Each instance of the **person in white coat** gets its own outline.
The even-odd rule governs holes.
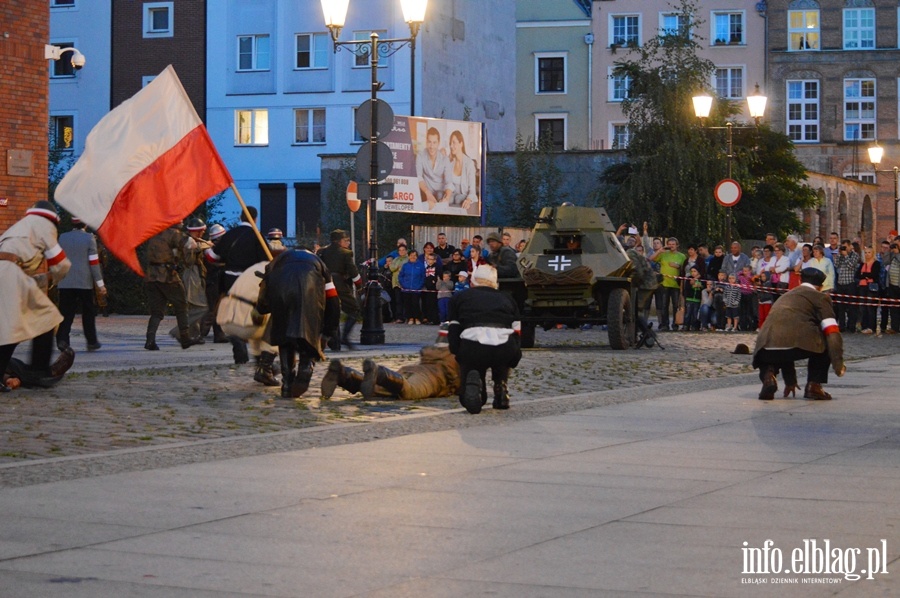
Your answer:
[[[4,373],[11,364],[13,353],[19,344],[28,340],[33,340],[30,366],[26,366],[17,359],[15,375],[27,386],[49,386],[60,380],[74,360],[74,352],[69,348],[62,352],[60,359],[50,367],[55,327],[62,322],[63,317],[46,293],[49,286],[65,277],[72,265],[58,241],[57,232],[59,217],[53,204],[47,201],[39,201],[26,211],[26,215],[0,236],[0,303],[0,374]],[[9,392],[9,387],[0,382],[0,392]],[[49,272],[42,274],[45,262]]]

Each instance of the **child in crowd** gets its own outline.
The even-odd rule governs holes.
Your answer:
[[[439,311],[436,293],[437,291],[437,283],[441,277],[440,266],[437,265],[437,256],[432,253],[424,253],[425,269],[425,279],[421,301],[423,317],[424,323],[436,325],[439,324]]]
[[[774,301],[774,297],[771,291],[773,284],[770,279],[769,273],[763,270],[757,275],[757,284],[759,289],[758,302],[758,329],[761,329],[772,307]]]
[[[751,266],[747,265],[742,268],[737,278],[741,293],[739,310],[740,314],[739,325],[740,330],[747,331],[755,330],[754,321],[755,320],[753,306],[755,291],[753,284],[753,275]]]
[[[690,278],[685,281],[684,290],[685,308],[685,312],[683,324],[683,330],[688,331],[698,329],[700,320],[699,316],[704,282],[700,277],[700,273],[697,267],[690,267]]]
[[[468,273],[464,270],[459,273],[457,281],[454,286],[453,292],[456,293],[463,291],[469,288],[468,277]]]
[[[437,302],[440,322],[444,322],[448,321],[448,312],[450,299],[454,290],[454,284],[451,279],[451,273],[448,269],[442,272],[442,278],[437,284]]]
[[[699,316],[700,322],[700,328],[701,332],[708,330],[712,332],[715,328],[715,312],[713,302],[713,295],[714,287],[712,281],[706,281],[705,286],[702,290]]]
[[[720,269],[717,273],[717,279],[714,284],[712,292],[713,296],[713,308],[715,312],[715,325],[717,330],[724,330],[726,326],[726,312],[724,296],[725,289],[727,288],[727,274]]]
[[[728,275],[727,280],[728,284],[724,291],[724,296],[727,326],[726,327],[726,332],[737,331],[740,312],[741,290],[737,283],[737,277],[733,273]]]

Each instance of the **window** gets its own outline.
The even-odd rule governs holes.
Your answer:
[[[536,138],[540,147],[548,147],[554,150],[563,151],[566,149],[566,115],[553,114],[555,115],[536,115]]]
[[[535,55],[536,61],[536,93],[566,93],[566,54],[547,54],[539,53]]]
[[[296,56],[295,69],[305,69],[328,68],[328,62],[329,46],[330,42],[328,34],[320,33],[315,34],[300,34],[296,35]]]
[[[268,35],[247,35],[238,37],[238,71],[270,70],[270,39]]]
[[[51,149],[63,151],[72,151],[74,142],[74,117],[71,115],[63,115],[59,116],[51,116],[51,125],[50,129],[51,133],[50,145]]]
[[[66,52],[57,60],[51,61],[51,78],[69,78],[75,76],[75,71],[71,61],[72,57],[72,52]],[[54,45],[60,48],[71,48],[75,46],[72,42],[53,42]]]
[[[143,5],[143,38],[166,37],[172,37],[174,34],[174,2],[148,2]]]
[[[609,88],[609,101],[616,102],[620,102],[628,98],[632,80],[629,76],[610,73],[609,78],[611,82]]]
[[[294,143],[299,144],[326,143],[325,108],[315,108],[305,109],[295,109],[294,113],[295,119],[295,132]]]
[[[854,9],[843,9],[843,49],[875,49],[875,8],[854,8]]]
[[[623,149],[627,148],[630,141],[630,134],[627,123],[611,123],[611,149]]]
[[[635,45],[640,45],[639,33],[640,29],[640,20],[639,15],[611,15],[610,36],[610,43],[618,46]]]
[[[744,44],[744,12],[715,12],[713,15],[713,23],[712,40],[715,45],[734,44]]]
[[[679,13],[660,13],[660,36],[684,36],[689,34],[689,20],[686,15]]]
[[[717,95],[721,98],[734,99],[739,99],[744,97],[744,80],[742,67],[723,67],[715,69],[715,86]]]
[[[75,7],[75,0],[51,0],[50,4],[51,8],[66,7]]]
[[[355,56],[354,67],[360,68],[364,67],[369,68],[370,66],[369,54],[370,50],[370,46],[366,46],[367,52],[361,55],[357,54]],[[370,40],[371,36],[371,31],[358,31],[354,33],[354,40]],[[389,57],[383,57],[379,55],[378,65],[380,69],[389,66]],[[384,30],[376,30],[375,33],[377,33],[380,39],[387,37],[387,32]]]
[[[142,88],[145,87],[156,78],[156,75],[152,75],[148,76],[142,76]]]
[[[239,110],[235,111],[235,145],[258,146],[263,146],[268,145],[268,111],[263,109],[255,110]]]
[[[787,132],[790,139],[795,142],[819,142],[819,80],[787,80]]]
[[[876,112],[875,79],[844,79],[844,140],[872,140],[876,139],[875,122]]]
[[[819,9],[811,10],[788,10],[788,30],[789,42],[788,51],[820,50],[819,40],[820,32]]]
[[[352,116],[351,127],[353,131],[353,136],[352,143],[363,143],[369,140],[368,135],[364,135],[360,133],[356,126],[357,119],[357,115],[358,107],[353,107],[352,112]]]

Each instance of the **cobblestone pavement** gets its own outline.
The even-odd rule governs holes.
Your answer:
[[[47,390],[20,389],[0,397],[0,466],[41,459],[92,454],[121,449],[238,437],[344,423],[374,422],[385,418],[458,411],[459,405],[455,397],[413,401],[385,400],[365,401],[339,389],[329,401],[319,398],[318,389],[326,364],[318,364],[310,389],[300,400],[280,400],[278,388],[267,388],[253,381],[253,364],[233,365],[229,345],[208,344],[181,351],[170,338],[160,343],[163,351],[149,353],[142,349],[144,318],[111,317],[98,321],[103,349],[95,353],[78,352],[74,369],[58,387]],[[630,400],[634,388],[687,381],[726,385],[753,383],[750,356],[730,353],[739,342],[753,348],[754,333],[664,333],[659,336],[665,348],[615,351],[608,346],[606,333],[596,329],[538,331],[536,349],[527,350],[509,385],[514,409],[534,400],[606,391],[611,400]],[[417,360],[417,348],[434,341],[436,327],[387,324],[385,345],[334,354],[358,369],[367,356],[393,369]],[[879,337],[845,335],[846,354],[851,362],[894,353],[900,348],[900,335]],[[83,340],[73,334],[73,345],[77,350]]]

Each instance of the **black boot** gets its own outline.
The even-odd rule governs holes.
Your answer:
[[[204,341],[198,337],[191,337],[188,329],[180,330],[179,338],[179,342],[182,349],[187,349],[192,346],[199,344],[203,344]]]
[[[273,370],[273,366],[275,358],[275,353],[264,351],[257,358],[257,368],[254,376],[254,380],[267,386],[278,386],[279,382],[275,377]]]
[[[355,345],[350,340],[350,335],[352,330],[356,324],[355,318],[348,318],[344,323],[342,331],[341,340],[341,344],[346,345],[349,350],[355,350]]]
[[[287,345],[279,345],[279,354],[281,365],[282,374],[281,393],[281,398],[292,398],[290,389],[295,377],[295,364],[296,354],[294,348]]]
[[[482,396],[483,386],[480,374],[477,370],[472,369],[467,372],[460,389],[459,398],[461,404],[470,414],[477,414],[481,412],[482,406]]]
[[[506,380],[502,380],[493,382],[494,397],[492,405],[494,409],[503,410],[509,409],[510,406],[508,389]]]
[[[290,393],[292,398],[298,398],[304,394],[308,389],[312,377],[314,364],[311,359],[301,354],[299,360],[296,374],[290,388]]]
[[[322,398],[329,399],[333,394],[336,388],[339,387],[353,394],[359,392],[364,378],[363,373],[343,365],[339,359],[332,359],[321,383],[321,390]]]
[[[247,342],[235,336],[228,337],[232,345],[234,364],[241,364],[248,363],[249,357],[247,346]]]
[[[402,375],[383,366],[379,366],[371,359],[366,359],[363,364],[364,376],[361,386],[361,391],[365,400],[372,400],[376,395],[377,386],[383,388],[393,396],[400,396],[405,384],[405,379]]]
[[[155,340],[157,332],[161,319],[151,316],[148,322],[148,325],[146,333],[146,340],[144,348],[151,351],[157,351],[159,348]]]

